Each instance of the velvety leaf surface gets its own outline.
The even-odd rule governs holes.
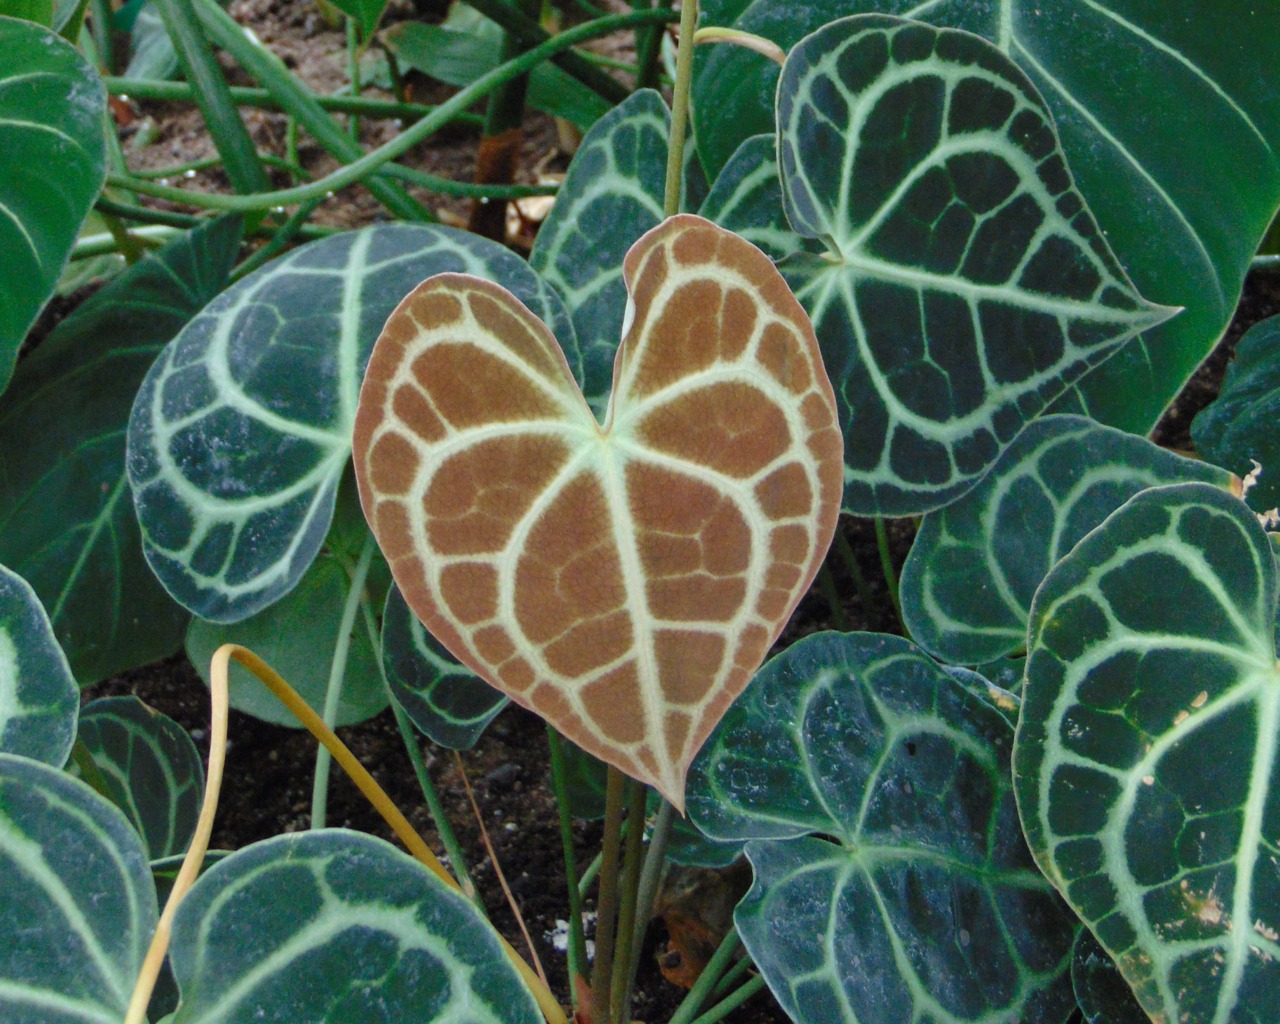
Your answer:
[[[349,459],[351,430],[364,364],[386,317],[414,286],[435,272],[466,272],[499,280],[552,324],[576,363],[572,329],[557,298],[517,256],[493,242],[442,227],[388,223],[315,241],[269,263],[221,294],[166,347],[139,391],[129,426],[128,469],[148,562],[175,599],[206,620],[236,622],[272,604],[296,585],[316,555],[331,521],[337,487]]]
[[[905,624],[914,640],[935,656],[954,663],[976,664],[995,660],[1025,646],[1028,617],[1034,592],[1047,573],[1079,540],[1134,494],[1149,487],[1198,480],[1227,490],[1240,484],[1231,474],[1212,465],[1177,456],[1142,439],[1076,416],[1047,416],[1033,422],[1002,455],[987,476],[962,499],[925,516],[902,571],[900,593]]]
[[[81,782],[56,769],[22,757],[0,754],[0,917],[0,1018],[11,1024],[117,1024],[122,1020],[158,916],[156,896],[141,840],[118,809]]]
[[[631,299],[604,427],[597,424],[548,329],[508,293],[478,280],[449,274],[423,283],[392,316],[369,365],[356,424],[356,467],[364,509],[409,606],[458,659],[517,701],[542,715],[579,746],[658,788],[679,808],[688,761],[765,654],[815,574],[839,515],[840,463],[834,404],[808,321],[768,258],[748,243],[688,214],[649,231],[627,254],[624,273]]]
[[[1132,499],[1077,545],[1047,576],[1033,603],[1028,664],[1014,762],[1017,797],[1025,830],[1036,859],[1110,954],[1152,1019],[1220,1024],[1274,1020],[1280,976],[1280,782],[1280,683],[1273,637],[1277,594],[1276,566],[1269,541],[1244,503],[1206,484],[1190,483],[1147,490]]]
[[[697,825],[713,837],[744,839],[756,881],[734,915],[745,945],[786,1012],[800,1024],[898,1024],[903,1021],[1064,1021],[1073,1007],[1067,972],[1074,925],[1034,865],[1021,837],[1008,770],[1013,729],[1002,713],[902,638],[873,634],[822,633],[803,639],[769,662],[730,711],[695,762],[690,775],[689,809]]]
[[[44,603],[81,686],[173,653],[179,646],[189,615],[168,596],[146,563],[125,473],[126,428],[135,395],[157,354],[199,310],[224,288],[241,242],[241,219],[231,216],[196,228],[134,265],[76,309],[18,366],[11,389],[0,401],[0,560],[28,579]]]
[[[1115,964],[1086,928],[1081,928],[1078,933],[1073,954],[1071,972],[1073,987],[1086,1024],[1150,1024],[1150,1019],[1139,1005]]]
[[[802,238],[791,229],[783,210],[782,192],[777,160],[777,139],[773,133],[750,137],[742,143],[717,177],[700,209],[700,215],[748,239],[777,262],[799,251],[821,251],[822,245],[814,240]]]
[[[173,1024],[251,1024],[265,1020],[333,1024],[364,1022],[446,1021],[458,1024],[534,1024],[542,1019],[533,1000],[499,946],[497,935],[465,897],[444,885],[424,867],[386,843],[363,834],[333,829],[276,837],[255,844],[219,862],[197,881],[175,915],[171,958],[183,999]]]
[[[105,178],[103,120],[107,97],[99,75],[73,47],[49,30],[31,22],[0,16],[0,52],[6,56],[0,70],[0,253],[4,253],[4,273],[0,275],[0,391],[8,384],[18,350],[27,332],[54,289],[81,226]]]
[[[970,31],[989,39],[1024,70],[1048,102],[1081,191],[1139,291],[1154,301],[1187,308],[1183,314],[1133,340],[1109,363],[1093,373],[1063,412],[1083,410],[1111,425],[1145,434],[1222,333],[1239,298],[1243,275],[1280,199],[1280,167],[1272,141],[1280,137],[1280,86],[1270,71],[1280,59],[1280,24],[1273,6],[1238,0],[1206,5],[1195,0],[902,0],[755,0],[735,24],[790,48],[812,30],[845,15],[880,12]],[[713,177],[743,139],[771,128],[777,65],[738,47],[716,46],[702,58],[694,85],[700,152]]]
[[[97,699],[81,709],[77,738],[85,744],[107,788],[107,795],[126,815],[142,837],[151,861],[184,853],[195,828],[203,795],[204,774],[201,758],[189,734],[171,718],[151,708],[132,695]]]
[[[429,633],[409,608],[398,589],[393,587],[388,595],[383,615],[382,646],[383,665],[393,698],[401,705],[417,728],[434,742],[449,749],[463,750],[472,748],[488,725],[507,704],[509,699],[460,663]]]
[[[628,298],[622,275],[623,258],[633,243],[662,220],[670,112],[660,95],[654,90],[640,90],[600,119],[582,140],[548,216],[540,228],[530,258],[530,265],[561,294],[572,317],[583,359],[583,389],[591,408],[602,411],[606,403]]]
[[[1248,492],[1247,500],[1254,509],[1265,510],[1280,506],[1280,432],[1275,428],[1280,419],[1280,317],[1272,317],[1253,326],[1239,341],[1234,358],[1228,365],[1221,389],[1216,399],[1195,417],[1190,429],[1197,449],[1204,457],[1229,468],[1242,477],[1250,473],[1255,462],[1262,467],[1256,483]]]
[[[30,584],[0,564],[0,752],[23,756],[60,768],[65,763],[74,741],[79,695],[65,657],[54,636],[49,620]]]
[[[958,497],[978,480],[1030,418],[1129,338],[1174,312],[1149,305],[1133,290],[1074,186],[1043,101],[1017,67],[988,43],[969,34],[878,16],[842,19],[809,36],[790,52],[778,90],[779,155],[786,215],[799,235],[824,241],[826,254],[792,256],[783,269],[815,326],[837,394],[846,448],[846,509],[859,514],[902,515],[928,511]]]

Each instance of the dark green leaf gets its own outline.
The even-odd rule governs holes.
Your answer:
[[[573,160],[555,202],[539,233],[530,257],[531,266],[562,295],[572,318],[584,361],[584,393],[598,414],[603,410],[611,385],[615,353],[621,340],[627,297],[622,278],[623,257],[633,243],[662,220],[666,157],[670,114],[659,94],[651,90],[638,91],[604,117],[586,134]]]
[[[0,16],[0,51],[5,57],[0,72],[0,253],[4,253],[4,270],[0,277],[0,390],[7,386],[21,342],[57,283],[80,228],[105,179],[104,123],[106,96],[100,77],[73,47],[47,29],[32,23]]]
[[[508,699],[461,664],[430,635],[409,609],[398,589],[393,587],[388,595],[383,617],[382,646],[383,664],[392,695],[410,717],[416,727],[434,742],[449,749],[462,750],[471,748],[491,721],[508,704]]]
[[[1085,535],[1134,494],[1153,486],[1199,480],[1228,490],[1234,482],[1231,474],[1214,466],[1177,456],[1141,439],[1078,417],[1050,416],[1034,421],[1003,454],[982,482],[961,499],[925,517],[902,571],[900,593],[905,624],[914,640],[938,658],[965,665],[992,661],[1025,646],[1029,611],[1034,594],[1049,569]]]
[[[50,622],[32,587],[23,579],[0,564],[0,752],[19,755],[60,768],[65,764],[74,740],[79,696],[65,657],[54,636]]]
[[[199,227],[135,265],[79,307],[18,367],[11,390],[0,401],[0,559],[25,576],[43,599],[76,676],[82,685],[170,654],[179,647],[188,616],[164,591],[143,559],[141,539],[125,476],[125,433],[132,404],[144,376],[161,348],[224,287],[240,242],[241,220],[233,216]]]
[[[180,906],[174,924],[171,960],[183,997],[173,1024],[255,1024],[263,1020],[333,1024],[360,1022],[455,1022],[470,1024],[534,1024],[542,1019],[532,998],[500,948],[497,935],[472,904],[410,858],[380,840],[354,832],[325,830],[277,837],[253,845],[217,863],[193,887]]]
[[[330,237],[295,249],[239,281],[205,308],[162,353],[143,384],[129,424],[128,467],[148,562],[175,599],[207,620],[233,623],[267,607],[295,586],[314,559],[330,526],[337,487],[350,461],[352,423],[359,387],[371,347],[392,309],[422,279],[446,271],[473,273],[506,286],[555,331],[575,372],[581,373],[573,331],[558,297],[515,254],[488,240],[439,226],[385,224]]]
[[[448,84],[463,87],[501,65],[503,33],[499,25],[458,4],[449,20],[440,26],[413,21],[401,22],[383,32],[382,38],[401,63]],[[530,73],[525,102],[531,107],[565,119],[585,131],[610,109],[609,103],[573,76],[550,63],[542,63]]]
[[[1273,7],[1249,0],[1140,2],[1113,0],[756,0],[735,24],[790,48],[806,34],[841,16],[880,11],[981,34],[1019,64],[1043,94],[1058,124],[1066,157],[1094,214],[1139,290],[1154,301],[1187,307],[1183,315],[1137,338],[1085,381],[1073,405],[1114,426],[1145,434],[1223,332],[1239,297],[1245,270],[1280,201],[1280,166],[1273,143],[1280,135],[1280,80],[1270,73],[1280,59],[1280,38]],[[743,139],[771,128],[776,65],[738,47],[716,46],[701,60],[694,91],[700,150],[713,176]]]
[[[996,1021],[1061,1022],[1074,1006],[1066,973],[1074,927],[1045,879],[1036,870],[1021,838],[1008,771],[1012,726],[973,684],[953,679],[904,639],[880,635],[825,633],[805,638],[766,664],[708,741],[690,773],[689,810],[697,824],[712,837],[743,839],[757,879],[734,915],[745,944],[783,1008],[800,1024]]]
[[[1231,469],[1242,477],[1250,473],[1255,461],[1262,469],[1246,498],[1255,509],[1266,510],[1280,506],[1280,409],[1280,317],[1273,317],[1253,326],[1240,340],[1233,361],[1228,365],[1220,393],[1214,401],[1194,419],[1191,430],[1197,449],[1203,456]]]
[[[362,38],[368,39],[376,29],[389,0],[332,0],[334,6],[356,20],[360,28]]]
[[[1190,483],[1150,489],[1133,498],[1078,544],[1045,578],[1032,607],[1028,664],[1014,760],[1015,783],[1024,828],[1036,859],[1112,957],[1152,1019],[1217,1024],[1274,1021],[1280,982],[1280,680],[1273,637],[1277,603],[1277,571],[1269,540],[1244,503],[1206,484]]]
[[[85,784],[56,769],[21,757],[0,753],[0,903],[0,1018],[8,1024],[108,1024],[122,1020],[158,916],[155,891],[141,841],[121,812]]]
[[[928,511],[957,498],[976,483],[1027,421],[1130,337],[1174,312],[1145,302],[1132,288],[1072,183],[1047,110],[1031,83],[1003,54],[977,36],[892,18],[868,16],[840,20],[809,36],[790,52],[778,90],[779,150],[786,215],[799,234],[825,242],[826,254],[792,256],[783,269],[813,320],[835,388],[846,439],[846,509],[859,514],[898,515]]]
[[[820,251],[822,245],[802,238],[791,229],[783,210],[781,183],[778,170],[776,136],[771,133],[751,137],[743,142],[719,174],[699,212],[703,216],[751,241],[776,261],[804,250]]]
[[[142,837],[152,861],[184,852],[193,834],[203,798],[203,769],[201,759],[190,736],[180,725],[132,696],[117,696],[92,701],[81,710],[77,738],[85,744],[107,786],[106,795],[123,811]]]
[[[1086,1024],[1150,1024],[1150,1019],[1141,1008],[1114,963],[1086,928],[1081,928],[1078,933],[1073,954],[1071,972],[1073,987]]]

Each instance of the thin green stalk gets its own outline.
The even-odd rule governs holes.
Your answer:
[[[176,52],[184,77],[194,88],[194,96],[216,148],[222,157],[228,178],[235,191],[243,195],[270,189],[270,182],[258,158],[256,149],[232,100],[226,80],[201,27],[191,0],[153,0]]]
[[[899,592],[898,578],[893,564],[889,545],[886,520],[882,517],[876,517],[874,523],[882,570],[897,619],[904,629]]]
[[[321,718],[325,725],[333,729],[336,719],[337,709],[347,668],[351,637],[376,545],[370,533],[364,544],[349,583],[349,590],[340,619]],[[326,747],[320,746],[317,751],[311,808],[311,830],[324,828],[327,807],[328,785],[332,756]]]
[[[665,185],[664,204],[664,217],[676,216],[680,209],[683,162],[692,79],[692,64],[694,47],[692,41],[698,18],[698,0],[685,0],[680,15],[679,44],[677,52],[676,77],[673,91],[671,127]]]
[[[847,631],[850,627],[850,623],[829,565],[824,561],[820,567],[817,576],[817,582],[831,614],[833,622],[837,629],[841,631]]]
[[[648,787],[635,780],[628,780],[627,831],[619,891],[620,895],[615,947],[615,965],[610,991],[613,1020],[621,1022],[630,1022],[629,1006],[631,969],[637,945],[635,941],[634,931],[638,916],[638,894],[644,850],[644,825],[646,814]]]
[[[133,171],[128,170],[117,172],[145,180],[153,180],[191,175],[215,167],[222,166],[224,162],[220,155],[160,168],[152,168]],[[310,174],[295,162],[269,154],[258,153],[259,160],[265,165],[278,167],[289,172],[295,179],[310,180]]]
[[[642,948],[644,935],[651,919],[655,899],[666,861],[666,852],[676,812],[670,802],[663,799],[652,830],[640,879],[636,901],[636,915],[632,929],[632,949],[638,951]],[[639,956],[632,956],[627,976],[622,1005],[630,1006],[639,964]]]
[[[228,211],[249,211],[296,204],[347,187],[415,146],[451,120],[456,113],[466,109],[507,78],[530,69],[551,55],[585,40],[642,24],[671,21],[671,12],[654,10],[611,16],[562,32],[541,46],[484,75],[437,107],[435,111],[387,143],[329,175],[309,184],[252,196],[230,196],[189,191],[147,183],[142,187],[131,179],[121,182],[114,175],[108,176],[108,184],[123,184],[142,193],[198,207]],[[215,0],[196,0],[203,11],[206,4],[216,5]]]
[[[725,996],[736,984],[742,976],[752,969],[754,964],[750,956],[743,956],[731,965],[716,983],[711,993],[710,998],[717,1001]]]
[[[231,284],[256,270],[277,256],[298,235],[310,216],[323,200],[313,200],[298,207],[283,224],[274,233],[270,239],[237,267],[230,276]]]
[[[700,1010],[731,963],[740,943],[740,937],[735,927],[731,926],[715,952],[705,966],[670,1019],[669,1024],[688,1024]]]
[[[380,654],[375,660],[395,718],[433,823],[453,870],[454,876],[464,894],[471,898],[487,919],[488,913],[467,870],[465,857],[444,807],[426,769],[415,730],[407,714],[393,695],[385,671],[383,660]],[[362,597],[360,608],[369,641],[375,651],[381,652],[381,635],[374,611],[366,593]],[[343,567],[350,579],[354,571],[344,563]]]
[[[355,113],[374,118],[393,118],[414,121],[433,113],[438,108],[430,105],[338,95],[314,95],[317,104],[326,111],[342,113]],[[149,80],[137,80],[107,76],[103,79],[109,94],[137,99],[173,102],[194,102],[194,90],[186,83]],[[236,105],[282,111],[282,105],[267,89],[236,86],[232,86],[229,91]],[[479,127],[483,119],[478,115],[460,111],[452,119],[454,123]]]
[[[856,590],[865,616],[869,619],[873,608],[873,598],[871,590],[855,553],[843,529],[838,527],[836,531],[834,545],[844,567],[849,574]]]
[[[758,975],[746,982],[731,994],[719,1002],[705,1013],[694,1019],[693,1024],[716,1024],[763,989],[765,985],[764,978]]]
[[[406,102],[408,93],[402,69],[394,52],[383,44],[381,48],[386,61],[392,88],[392,92],[398,102]]]
[[[635,89],[658,87],[659,82],[661,42],[664,30],[662,26],[654,26],[644,29],[638,29],[636,33],[636,48],[637,54]],[[632,8],[641,9],[650,6],[650,0],[632,0]],[[670,9],[673,0],[656,0],[653,6],[662,9]]]
[[[145,248],[142,242],[132,236],[119,217],[99,209],[100,218],[115,241],[117,246],[117,250],[124,258],[127,264],[131,266],[139,261],[145,253]]]
[[[515,37],[524,48],[534,48],[546,43],[552,37],[535,19],[531,18],[505,0],[465,0],[466,3],[500,25],[507,34]],[[612,104],[617,104],[626,98],[629,92],[623,85],[566,47],[558,50],[549,59]],[[600,17],[599,22],[610,20]]]
[[[350,167],[364,155],[362,150],[317,102],[313,94],[285,68],[283,62],[254,36],[245,33],[242,27],[213,0],[186,0],[194,3],[208,35],[279,100],[286,112],[294,116],[322,147]],[[433,221],[434,217],[398,184],[371,176],[363,184],[390,212],[403,219],[414,221]],[[297,202],[316,197],[310,194]],[[279,201],[270,205],[286,205]]]
[[[286,161],[292,165],[300,167],[301,163],[299,153],[299,132],[297,119],[292,116],[287,116],[285,138]],[[295,175],[294,184],[299,184],[303,179]],[[308,181],[311,176],[307,175]]]
[[[562,740],[554,728],[548,724],[547,729],[551,769],[551,785],[557,804],[569,902],[569,934],[568,951],[571,997],[575,1011],[579,1004],[578,978],[586,979],[589,969],[582,920],[582,899],[573,842],[573,827],[567,782],[567,774]]]
[[[604,855],[599,851],[582,873],[578,886],[580,898],[584,898],[599,875]]]
[[[81,237],[75,244],[69,259],[75,261],[99,256],[119,253],[118,241],[107,232]],[[148,225],[133,229],[130,233],[131,237],[150,248],[156,248],[161,246],[182,234],[184,230],[165,225]]]
[[[91,34],[97,53],[98,65],[109,73],[115,70],[115,58],[113,36],[113,14],[110,0],[92,0]]]
[[[348,85],[348,92],[353,97],[357,97],[361,94],[359,59],[360,42],[358,26],[354,18],[346,16],[346,46]],[[348,129],[351,139],[359,144],[359,116],[353,113],[349,118]]]
[[[602,856],[597,902],[596,944],[591,983],[591,1003],[593,1024],[612,1024],[611,998],[618,903],[619,864],[622,836],[623,808],[627,776],[610,764],[607,769],[606,804]]]
[[[1262,254],[1254,257],[1251,262],[1250,266],[1250,270],[1264,270],[1268,271],[1280,268],[1280,254]]]

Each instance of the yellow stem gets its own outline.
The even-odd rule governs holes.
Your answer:
[[[338,737],[279,674],[249,649],[233,644],[225,644],[214,653],[211,664],[210,681],[213,709],[209,768],[205,800],[194,837],[163,912],[137,984],[124,1024],[145,1024],[145,1010],[169,944],[171,921],[181,898],[194,882],[207,848],[223,772],[227,732],[227,681],[229,661],[233,659],[254,674],[295,716],[330,753],[413,856],[455,891],[462,892],[461,888],[383,790]],[[569,1024],[564,1011],[545,984],[503,937],[498,936],[505,953],[532,993],[548,1024]]]

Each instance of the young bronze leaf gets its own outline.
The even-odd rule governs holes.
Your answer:
[[[750,244],[696,216],[672,217],[643,236],[625,257],[624,276],[630,298],[604,426],[596,423],[550,331],[506,290],[468,275],[438,275],[416,288],[391,316],[370,360],[357,412],[353,450],[364,509],[409,606],[446,647],[484,679],[542,715],[580,746],[654,786],[682,808],[685,772],[695,752],[759,664],[814,575],[834,531],[842,487],[842,444],[831,390],[809,321],[766,256]]]

